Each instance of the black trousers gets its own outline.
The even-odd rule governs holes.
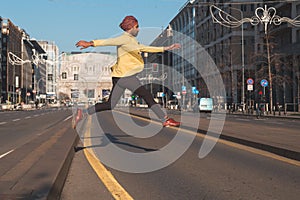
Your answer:
[[[96,112],[102,112],[100,111],[110,110],[114,108],[120,99],[126,89],[128,89],[144,99],[149,107],[150,107],[157,116],[159,119],[164,120],[166,116],[166,115],[160,107],[160,105],[155,102],[153,98],[151,93],[143,86],[141,84],[137,77],[134,75],[132,76],[118,78],[120,77],[113,77],[112,80],[113,86],[108,101],[103,103],[96,103],[95,105],[88,108],[88,114],[92,114]]]

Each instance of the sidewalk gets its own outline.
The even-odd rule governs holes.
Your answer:
[[[276,127],[276,131],[274,131],[274,127],[270,126],[268,127],[264,127],[263,124],[258,124],[251,129],[251,134],[249,134],[249,130],[247,130],[247,124],[240,124],[237,127],[235,122],[227,121],[226,119],[222,133],[219,138],[241,144],[255,148],[267,151],[281,156],[300,161],[300,133],[298,129],[292,129],[287,132],[285,130],[287,129]],[[300,114],[292,113],[287,113],[287,115],[283,115],[279,116],[278,113],[275,115],[267,115],[260,117],[260,121],[268,118],[291,119],[296,120],[300,122]],[[148,118],[148,109],[140,108],[131,108],[130,113],[138,116]],[[168,111],[171,117],[175,119],[180,120],[179,112]],[[205,134],[207,130],[207,126],[199,125],[198,132],[200,134]],[[255,112],[253,115],[249,115],[245,114],[245,116],[249,118],[244,120],[257,120]],[[194,121],[196,119],[188,112],[184,112],[185,118],[187,118]],[[226,117],[235,116],[241,116],[243,112],[238,112],[234,113],[226,114]],[[180,126],[186,129],[189,129],[188,122]],[[128,108],[124,108],[118,108],[119,111],[124,111],[124,109],[128,112]],[[270,130],[265,134],[267,128]]]

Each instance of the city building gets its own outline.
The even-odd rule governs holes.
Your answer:
[[[170,22],[169,26],[164,31],[171,28],[173,32],[170,43],[177,42],[181,43],[183,48],[180,53],[174,53],[169,59],[165,55],[163,60],[158,56],[146,59],[149,61],[160,64],[163,62],[180,73],[173,73],[172,77],[167,78],[173,81],[173,85],[175,96],[179,96],[183,106],[190,107],[194,104],[194,87],[199,91],[198,97],[213,97],[217,104],[221,104],[226,107],[243,108],[241,109],[254,108],[259,103],[266,103],[266,109],[270,110],[277,109],[276,105],[286,106],[286,110],[299,110],[299,80],[300,28],[285,22],[277,25],[273,23],[252,25],[248,22],[242,23],[238,26],[230,27],[217,23],[213,20],[212,13],[217,16],[219,11],[211,9],[211,5],[215,4],[219,8],[230,15],[232,20],[239,21],[243,19],[255,17],[257,11],[262,18],[264,16],[262,12],[265,8],[265,4],[246,1],[238,1],[233,0],[225,2],[220,0],[212,2],[208,1],[195,0],[187,2]],[[293,2],[285,2],[267,3],[267,8],[273,7],[278,17],[287,17],[294,20],[300,13],[300,2],[291,1]],[[209,81],[214,80],[215,72],[212,67],[210,72],[207,66],[212,60],[221,75],[224,86],[226,91],[223,98],[214,94],[214,91],[208,88]],[[151,44],[164,44],[160,35]],[[249,87],[247,82],[248,78],[254,80],[253,87]],[[266,86],[260,85],[262,80],[266,80],[270,84]]]
[[[92,52],[88,53],[76,52],[66,53],[61,56],[61,63],[60,72],[58,78],[58,89],[59,99],[62,101],[71,100],[69,101],[76,102],[93,103],[105,100],[110,93],[112,87],[111,76],[111,69],[112,65],[116,63],[116,56],[112,54],[106,53],[98,53]]]
[[[59,66],[61,59],[61,55],[59,55],[59,49],[57,45],[53,42],[51,41],[40,41],[39,39],[38,43],[44,50],[45,51],[45,55],[41,56],[43,57],[42,63],[40,64],[45,66],[45,73],[41,74],[40,76],[36,76],[36,80],[35,82],[39,92],[38,98],[42,101],[45,101],[49,103],[52,102],[56,101],[58,96],[57,89],[57,85],[59,70]]]
[[[36,73],[39,71],[43,71],[43,67],[38,67],[39,63],[35,61],[37,61],[41,54],[45,53],[44,51],[35,41],[31,40],[29,35],[24,30],[17,26],[13,24],[11,20],[4,18],[0,18],[0,22],[1,38],[0,43],[1,57],[1,71],[0,69],[1,77],[0,81],[1,97],[0,103],[7,103],[14,104],[24,102],[22,103],[27,103],[34,100],[35,98],[34,78]]]

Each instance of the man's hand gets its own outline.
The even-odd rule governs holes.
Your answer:
[[[81,47],[80,50],[87,48],[91,46],[94,46],[93,42],[91,41],[88,42],[88,41],[81,40],[76,43],[76,47]]]
[[[173,44],[169,46],[164,48],[164,50],[172,50],[181,48],[181,45],[178,43],[174,43],[176,44]]]

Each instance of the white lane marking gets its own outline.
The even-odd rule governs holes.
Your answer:
[[[8,122],[0,122],[0,125],[3,125],[7,123]]]
[[[247,119],[238,118],[235,120],[240,121],[249,121],[251,120]]]
[[[73,117],[72,115],[63,120],[64,122],[68,120]]]
[[[11,150],[1,155],[0,154],[0,159],[13,152],[14,150],[15,149]]]
[[[15,122],[20,120],[22,119],[17,118],[19,119],[15,119],[11,121]]]
[[[25,117],[25,119],[30,119],[31,117],[32,116],[29,116]]]

